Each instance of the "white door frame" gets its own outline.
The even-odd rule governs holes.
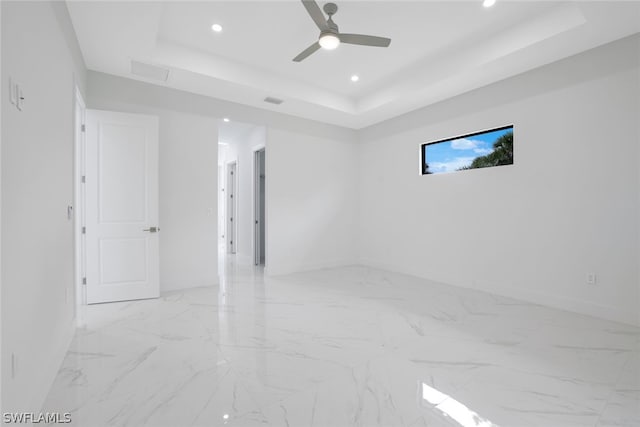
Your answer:
[[[238,228],[238,184],[239,168],[237,159],[227,163],[226,168],[226,184],[225,188],[226,208],[226,230],[225,234],[226,248],[226,252],[232,254],[237,253],[237,248],[238,238],[237,234]]]
[[[226,242],[226,194],[225,187],[226,183],[225,166],[223,163],[218,163],[218,175],[217,173],[218,180],[218,209],[217,242],[219,243],[221,239]]]
[[[258,204],[259,188],[259,177],[257,173],[258,167],[257,160],[259,151],[265,151],[265,177],[266,175],[266,149],[265,144],[259,144],[252,148],[253,167],[252,174],[252,208],[253,216],[252,220],[253,228],[252,238],[253,260],[254,265],[259,265],[260,263],[258,248],[259,240],[257,236],[256,224],[257,224],[259,214],[258,210],[259,208]],[[266,196],[267,192],[266,188],[267,184],[265,178],[265,192],[264,196],[265,210],[265,218],[264,222],[265,232],[265,267],[267,260],[266,247],[267,249],[266,240],[266,212],[267,198]]]
[[[86,303],[86,297],[85,290],[83,286],[83,280],[86,271],[85,254],[85,235],[81,232],[85,224],[85,191],[83,183],[83,178],[85,174],[85,127],[86,106],[81,92],[76,85],[74,97],[75,102],[74,111],[74,204],[75,208],[74,223],[75,283],[75,310],[74,315],[79,325],[82,321],[78,315],[81,311],[77,309]]]

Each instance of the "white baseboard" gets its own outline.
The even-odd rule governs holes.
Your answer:
[[[440,275],[425,273],[416,269],[412,270],[395,265],[364,258],[359,258],[359,265],[409,275],[443,284],[486,292],[545,306],[635,326],[640,326],[640,313],[620,310],[620,308],[579,299],[549,294],[518,288],[504,284],[479,280],[468,280],[450,275]]]
[[[220,282],[220,276],[216,274],[216,278],[212,280],[194,281],[175,282],[167,283],[161,283],[160,290],[161,294],[167,292],[171,292],[184,290],[196,288],[209,287],[217,286]]]
[[[354,259],[331,259],[333,260],[328,260],[305,263],[281,263],[275,266],[274,266],[268,262],[265,268],[265,275],[270,276],[278,276],[296,273],[318,270],[343,267],[352,266],[357,264]]]

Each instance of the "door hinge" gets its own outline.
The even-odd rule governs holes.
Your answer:
[[[83,175],[81,178],[81,183],[86,183],[86,176]]]
[[[87,125],[83,124],[81,126],[81,132],[86,132],[86,126]]]
[[[86,227],[83,226],[82,229],[82,234],[86,234]]]
[[[83,277],[82,281],[82,285],[86,285],[87,284],[87,280],[86,277]]]

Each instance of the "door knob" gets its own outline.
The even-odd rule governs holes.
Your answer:
[[[158,227],[151,227],[147,229],[143,229],[143,231],[146,231],[151,233],[155,233],[160,231],[160,228]]]

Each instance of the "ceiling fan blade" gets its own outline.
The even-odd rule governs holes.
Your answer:
[[[387,47],[391,44],[391,39],[387,38],[374,36],[355,34],[344,34],[340,33],[339,36],[341,42],[349,44],[363,45],[368,46],[383,47]]]
[[[327,20],[324,14],[318,5],[315,0],[301,0],[304,6],[311,17],[321,31],[328,29]]]
[[[293,59],[293,61],[298,62],[302,61],[303,60],[315,52],[321,47],[319,43],[317,42],[316,42],[303,51]]]

